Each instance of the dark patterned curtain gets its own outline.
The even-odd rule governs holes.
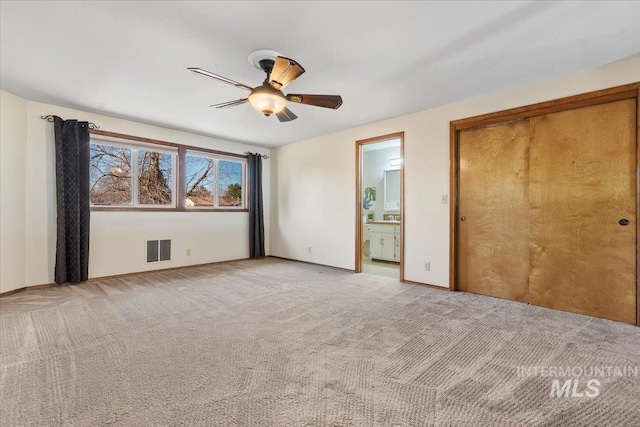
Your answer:
[[[264,238],[263,203],[262,192],[262,158],[260,154],[254,154],[248,153],[248,181],[249,227],[249,240],[250,258],[263,258],[265,255]]]
[[[82,282],[88,279],[89,230],[90,212],[90,188],[89,167],[90,163],[89,126],[87,122],[79,122],[75,120],[64,120],[59,117],[54,116],[56,168],[57,228],[56,263],[55,268],[55,282],[59,284]]]

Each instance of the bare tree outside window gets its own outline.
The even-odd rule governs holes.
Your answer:
[[[140,204],[155,205],[170,205],[172,202],[172,190],[171,186],[172,180],[172,157],[170,154],[139,150],[138,155],[138,200]]]
[[[186,179],[186,185],[187,205],[199,207],[214,207],[214,201],[215,167],[214,159],[205,157],[187,155],[185,159]]]
[[[232,161],[220,160],[218,163],[218,206],[242,206],[242,178],[243,172],[242,163]]]
[[[91,144],[90,149],[90,193],[91,203],[95,205],[132,205],[131,192],[131,150],[127,148],[122,148],[105,145]]]
[[[187,151],[182,155],[177,148],[160,147],[156,149],[148,145],[138,145],[100,140],[92,140],[90,147],[90,185],[91,205],[96,206],[128,206],[134,209],[141,207],[155,206],[159,208],[182,209],[176,205],[176,184],[185,190],[185,199],[178,201],[182,207],[238,210],[244,207],[245,162],[240,159],[236,160],[205,153]],[[176,167],[178,163],[186,168],[181,174],[177,174]]]
[[[242,207],[243,163],[235,161],[218,159],[210,157],[194,155],[185,156],[187,207]],[[215,190],[217,190],[217,206],[215,198]]]
[[[109,206],[158,205],[172,205],[173,199],[173,158],[172,154],[106,144],[99,144],[91,143],[90,148],[90,196],[92,205]],[[133,179],[137,179],[137,194],[134,195]],[[132,176],[136,170],[137,177]]]

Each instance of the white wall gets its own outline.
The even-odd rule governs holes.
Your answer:
[[[52,124],[40,119],[41,115],[53,114],[61,117],[92,121],[100,126],[103,130],[236,153],[248,151],[270,154],[269,149],[241,144],[71,109],[24,100],[2,90],[2,208],[0,217],[2,234],[1,246],[2,266],[0,292],[33,285],[52,283],[55,259],[56,225],[54,156]],[[248,213],[233,212],[92,212],[91,217],[89,277],[96,277],[243,258],[248,258]],[[148,265],[144,263],[144,240],[154,238],[169,238],[173,241],[172,262]],[[263,160],[263,193],[265,206],[266,250],[268,255],[270,242],[270,160]],[[192,256],[186,257],[186,248],[192,249]]]
[[[354,269],[356,212],[355,201],[355,141],[402,131],[405,135],[405,274],[407,280],[447,287],[449,280],[449,205],[441,204],[442,195],[449,194],[449,121],[630,83],[640,80],[640,57],[627,60],[557,79],[488,95],[291,144],[272,150],[277,160],[272,185],[281,197],[274,198],[271,254],[278,256],[350,269]],[[424,261],[431,261],[431,272],[424,271]],[[312,252],[306,250],[311,244]]]
[[[23,286],[25,273],[25,185],[27,102],[23,99],[6,92],[0,91],[0,243],[0,293],[11,288],[4,289],[3,284],[15,283]]]
[[[40,119],[40,115],[52,114],[96,122],[105,130],[239,153],[249,150],[269,154],[272,159],[264,161],[263,175],[267,254],[350,269],[354,269],[356,212],[355,199],[355,141],[401,131],[405,131],[405,279],[448,287],[449,205],[441,205],[441,196],[449,192],[449,121],[638,81],[640,74],[640,57],[627,60],[559,79],[488,95],[363,126],[269,150],[110,117],[24,100],[1,90],[0,130],[0,293],[25,286],[52,283],[55,252],[55,206],[52,125]],[[248,257],[246,213],[93,212],[91,221],[90,276],[94,277]],[[144,265],[143,240],[157,237],[174,239],[174,259],[171,264]],[[424,261],[431,261],[431,272],[423,271]],[[192,248],[192,257],[186,257],[185,248]]]

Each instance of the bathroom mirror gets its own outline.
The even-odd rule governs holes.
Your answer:
[[[391,170],[384,170],[384,210],[391,210],[395,211],[400,209],[400,169],[395,169]]]

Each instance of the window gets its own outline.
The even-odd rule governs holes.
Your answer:
[[[97,137],[96,132],[92,136],[90,147],[90,198],[92,207],[98,210],[121,209],[147,209],[188,211],[225,210],[246,211],[245,193],[247,168],[246,157],[234,154],[194,148],[176,144],[101,131]]]
[[[112,141],[92,140],[90,147],[90,197],[92,206],[167,207],[175,207],[175,202],[175,170],[177,151],[166,150],[153,147],[130,145]]]
[[[131,150],[127,148],[92,143],[90,146],[90,156],[91,160],[90,175],[90,194],[91,204],[96,205],[131,205],[132,201],[131,168]]]
[[[206,157],[193,155],[187,155],[185,163],[186,175],[186,207],[215,207],[215,198],[214,194],[215,178],[215,159]]]
[[[173,198],[173,185],[172,172],[174,168],[174,155],[154,151],[138,150],[138,171],[137,175],[138,185],[138,200],[139,204],[148,205],[174,205]]]
[[[246,162],[242,160],[233,160],[211,154],[188,151],[185,157],[186,203],[186,208],[209,208],[232,209],[244,209],[244,182]]]

